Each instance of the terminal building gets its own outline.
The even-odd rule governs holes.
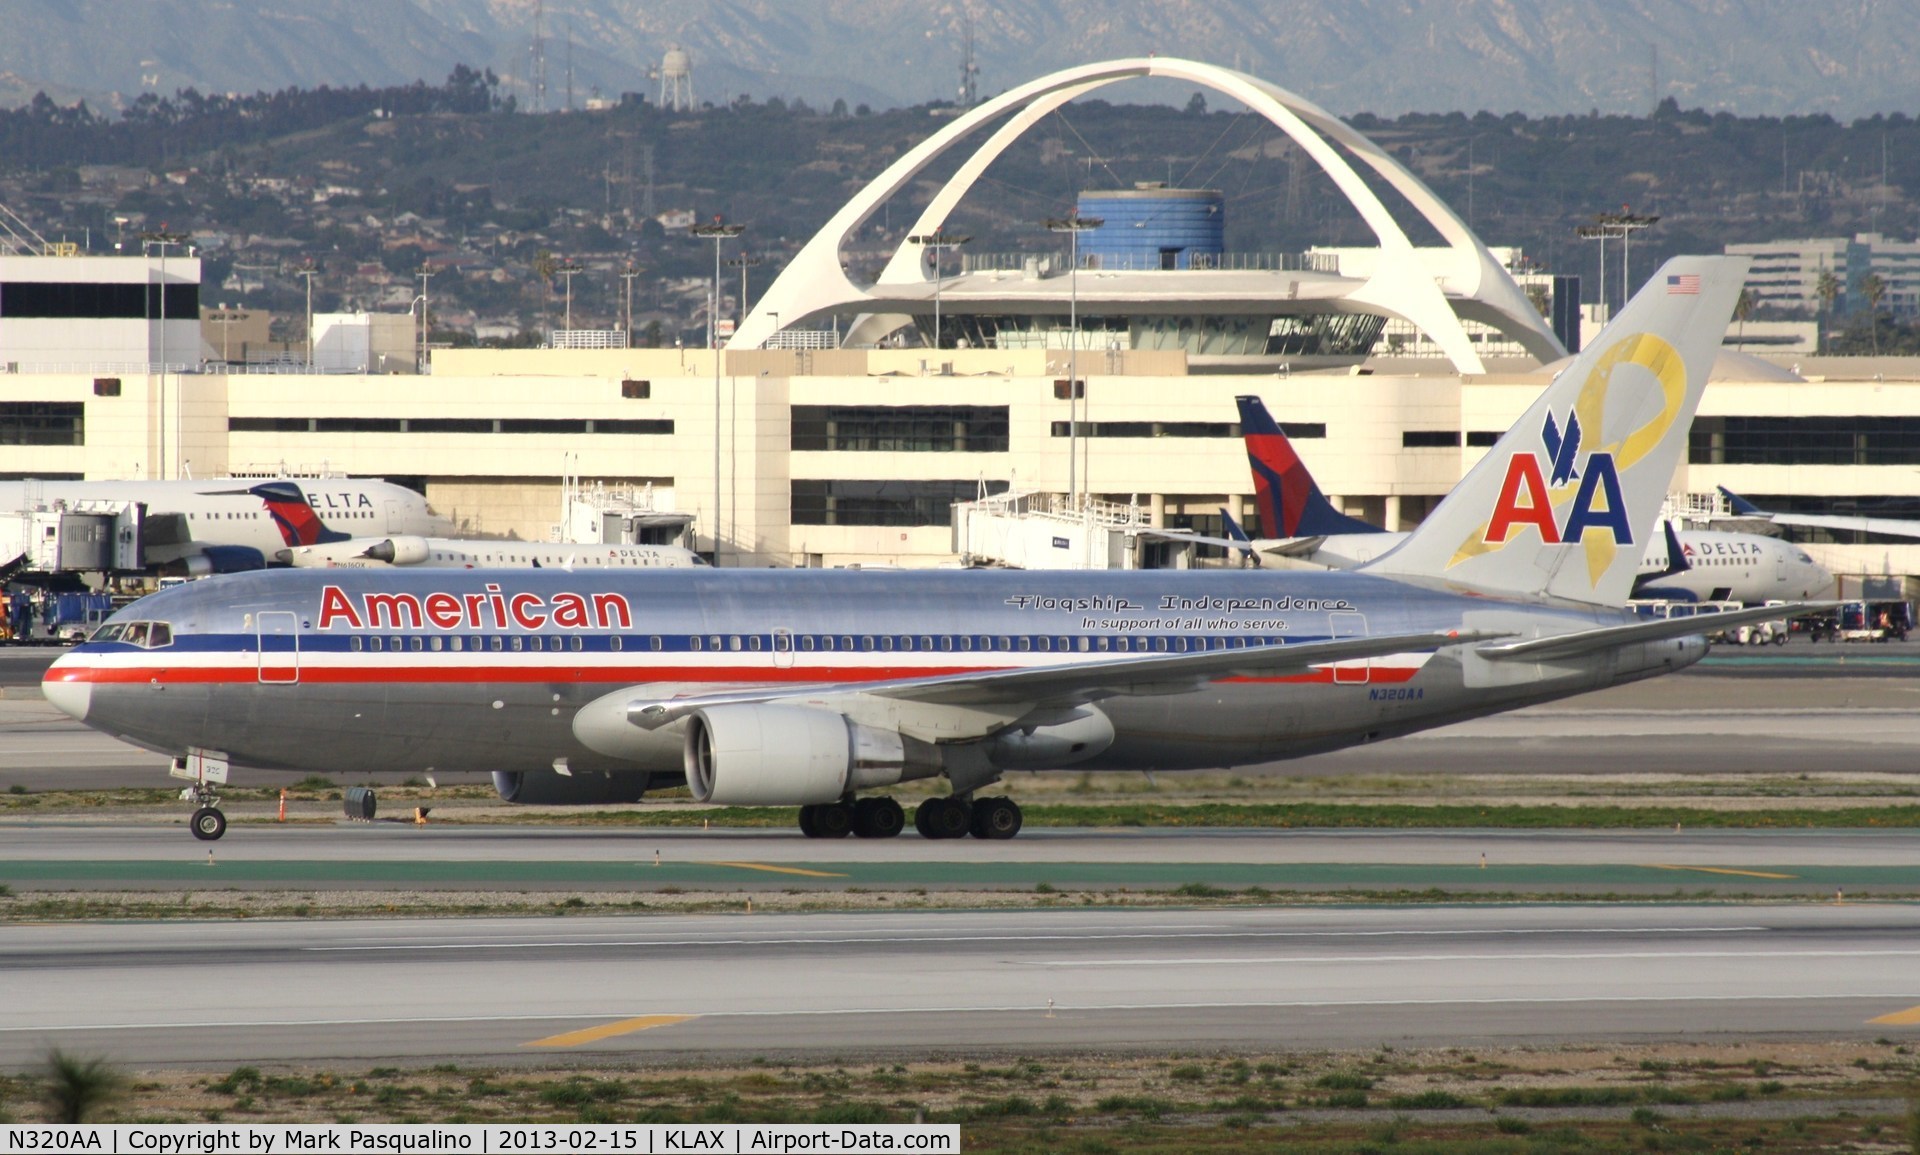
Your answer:
[[[955,505],[998,494],[1033,495],[1033,505],[1143,524],[1217,531],[1223,506],[1260,534],[1233,397],[1256,393],[1285,425],[1324,488],[1342,510],[1394,530],[1415,525],[1543,389],[1579,336],[1548,283],[1532,295],[1446,205],[1379,148],[1311,103],[1257,79],[1207,65],[1159,58],[1086,66],[1038,79],[957,118],[854,195],[751,308],[724,349],[434,350],[422,374],[404,353],[331,372],[160,371],[157,347],[143,364],[109,341],[26,350],[0,329],[0,477],[109,479],[270,473],[375,475],[415,486],[468,532],[549,541],[567,535],[563,478],[646,495],[655,510],[692,515],[696,546],[724,566],[949,565],[974,552],[957,539]],[[1079,213],[1105,221],[1037,253],[956,257],[905,240],[873,284],[857,283],[843,266],[845,239],[935,157],[981,133],[988,139],[932,197],[906,235],[933,235],[995,154],[1060,103],[1112,83],[1148,76],[1181,79],[1238,100],[1289,134],[1349,198],[1378,241],[1374,250],[1260,255],[1226,253],[1211,222],[1224,207],[1206,189],[1127,188],[1087,194]],[[1729,350],[1717,366],[1673,493],[1710,496],[1721,484],[1765,506],[1920,517],[1920,359],[1756,358]],[[1816,559],[1843,574],[1920,574],[1920,546],[1894,541],[1814,542]],[[1393,187],[1440,245],[1417,247],[1352,165]],[[1077,539],[1060,534],[1093,565],[1143,565],[1179,560]],[[33,259],[103,265],[113,258],[9,258],[0,268],[0,327],[14,323],[5,304]],[[1385,336],[1415,331],[1431,356],[1396,356]]]

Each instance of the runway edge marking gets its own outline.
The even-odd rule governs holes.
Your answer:
[[[551,1036],[522,1044],[531,1047],[575,1047],[645,1030],[674,1025],[700,1017],[696,1015],[672,1014],[660,1014],[635,1017]]]

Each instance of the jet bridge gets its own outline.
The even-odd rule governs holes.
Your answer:
[[[0,570],[13,576],[24,573],[47,574],[59,573],[137,571],[145,568],[141,532],[146,507],[138,502],[95,501],[57,502],[13,510],[0,510]]]

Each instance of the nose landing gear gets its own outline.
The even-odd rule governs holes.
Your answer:
[[[228,821],[218,805],[220,799],[209,785],[195,784],[182,791],[182,797],[196,806],[189,820],[189,826],[194,838],[203,841],[216,841],[224,835]]]

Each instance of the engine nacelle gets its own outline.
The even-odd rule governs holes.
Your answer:
[[[366,550],[362,556],[374,560],[398,566],[416,565],[428,560],[431,554],[427,539],[416,536],[394,536],[378,542]]]
[[[935,771],[935,766],[910,766],[902,735],[858,724],[837,713],[817,708],[759,704],[709,706],[687,718],[684,753],[687,783],[695,801],[735,805],[804,805],[837,801],[846,791],[890,785]]]
[[[680,775],[625,771],[600,772],[576,771],[570,777],[547,771],[521,772],[496,772],[492,773],[494,786],[503,801],[515,804],[568,805],[638,802],[649,789],[666,789],[683,784]]]
[[[187,576],[196,577],[260,570],[266,568],[266,558],[260,550],[243,546],[207,546],[198,554],[183,558],[180,565]]]
[[[1009,730],[995,736],[988,745],[988,755],[994,766],[1003,769],[1056,769],[1090,759],[1105,751],[1115,741],[1115,731],[1109,717],[1095,707],[1085,705],[1074,715],[1048,724]]]

